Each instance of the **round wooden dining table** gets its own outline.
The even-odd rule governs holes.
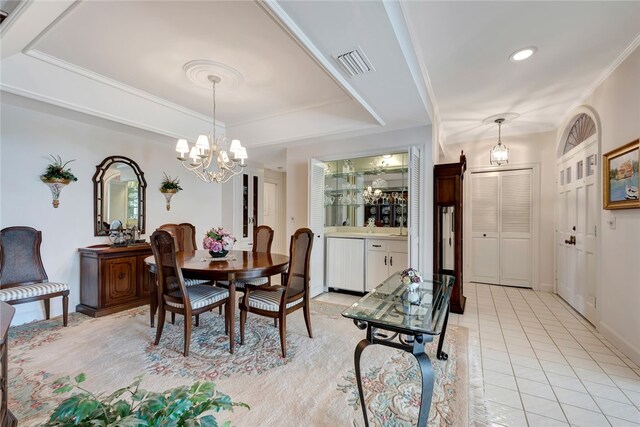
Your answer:
[[[230,251],[223,261],[210,256],[206,249],[186,252],[177,252],[176,255],[178,264],[185,278],[200,279],[215,281],[228,281],[230,304],[230,352],[234,353],[235,280],[247,280],[275,275],[286,271],[289,263],[289,257],[282,254],[247,251]],[[151,297],[151,307],[150,312],[151,324],[153,328],[155,314],[159,302],[155,277],[149,280]],[[148,256],[144,261],[150,273],[155,276],[156,263],[153,256]]]

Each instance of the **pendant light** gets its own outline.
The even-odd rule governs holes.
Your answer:
[[[503,118],[499,118],[494,121],[498,124],[498,144],[493,147],[490,152],[490,163],[493,165],[500,165],[508,163],[508,149],[501,141],[501,126],[505,119]]]

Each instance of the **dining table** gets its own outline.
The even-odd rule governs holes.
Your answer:
[[[289,256],[275,253],[258,252],[239,250],[232,250],[223,258],[213,258],[207,250],[197,250],[193,251],[176,252],[177,263],[185,278],[213,281],[228,281],[230,308],[229,306],[230,326],[229,330],[230,338],[230,352],[234,353],[234,340],[236,285],[236,280],[247,280],[276,275],[286,271],[289,263]],[[151,276],[149,281],[151,306],[150,311],[151,326],[154,327],[154,320],[161,295],[157,291],[157,282],[155,278],[156,266],[154,256],[148,256],[144,261]]]

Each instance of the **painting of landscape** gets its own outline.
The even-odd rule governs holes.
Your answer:
[[[639,169],[640,149],[638,145],[638,141],[634,141],[633,143],[605,155],[605,208],[628,207],[640,207],[640,203],[634,203],[639,201],[638,191],[639,183]]]

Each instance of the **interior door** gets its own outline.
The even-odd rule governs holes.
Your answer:
[[[500,284],[499,220],[499,177],[497,172],[489,172],[487,173],[471,173],[471,210],[472,214],[471,235],[471,281],[483,283]]]
[[[312,297],[324,292],[324,258],[325,254],[324,241],[324,176],[325,170],[324,163],[314,159],[310,159],[309,164],[309,216],[308,220],[309,228],[313,231],[315,238],[310,260],[310,292]]]
[[[531,169],[517,169],[495,172],[471,173],[471,198],[472,226],[471,239],[472,281],[476,282],[528,288],[532,286],[532,212],[533,186]]]
[[[410,266],[424,272],[423,266],[420,262],[421,258],[420,252],[420,239],[421,241],[420,231],[423,227],[420,227],[421,195],[422,174],[421,169],[420,151],[418,147],[410,147],[409,154],[409,222],[408,226],[409,252]]]
[[[556,239],[556,290],[560,296],[579,312],[592,322],[596,322],[596,239],[599,201],[597,155],[596,137],[592,137],[559,159],[558,166],[557,195],[558,199],[558,213]]]

